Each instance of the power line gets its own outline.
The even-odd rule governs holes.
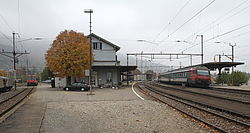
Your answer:
[[[238,30],[246,27],[250,25],[250,24],[245,24],[247,25],[244,25],[235,29],[231,30],[216,36],[217,37],[213,37],[208,39],[203,42],[206,42],[212,40],[216,38],[218,38],[222,36],[226,35],[230,33]]]
[[[242,9],[228,17],[223,20],[218,24],[220,24],[226,21],[224,20],[228,20],[227,19],[232,17],[240,13],[250,7],[250,5],[248,5],[248,6]]]
[[[200,31],[199,29],[199,33],[208,31],[210,29],[211,25],[218,21],[222,19],[232,12],[236,9],[240,7],[245,4],[245,3],[249,1],[250,0],[246,0],[244,1],[232,9],[231,9],[227,12],[221,16],[217,18],[213,21],[205,26]],[[233,15],[231,15],[231,16],[226,18],[223,20],[221,21],[223,22],[228,19],[236,15],[237,14],[238,14],[247,8],[243,8],[245,9],[242,9]],[[196,33],[194,33],[190,35],[187,37],[186,37],[185,41],[188,37],[189,38],[192,36],[196,35],[197,31]],[[217,25],[221,23],[220,21],[218,24],[217,22]],[[207,27],[209,28],[206,28]]]
[[[247,45],[240,46],[234,49],[239,49],[250,46],[250,44],[245,44]]]
[[[12,40],[6,35],[0,31],[0,35],[1,33],[2,35],[3,36],[12,43]]]
[[[228,34],[238,30],[246,27],[250,25],[250,24],[246,24],[246,25],[239,27],[235,29],[229,31],[221,34],[215,37],[210,38],[204,41],[204,42],[208,42],[209,41],[220,37]],[[196,46],[200,44],[195,44],[191,46],[181,51],[183,52]]]
[[[226,40],[231,40],[231,39],[239,37],[243,35],[246,35],[250,33],[250,31],[249,31],[242,33],[238,34],[235,36],[233,36],[229,38],[223,40],[223,42],[229,42]]]
[[[8,27],[11,31],[11,32],[15,32],[14,31],[8,23],[4,17],[0,14],[0,16],[4,22]]]
[[[198,15],[207,8],[213,3],[216,1],[214,0],[211,2],[199,11],[189,19],[181,25],[175,30],[170,34],[169,33],[168,37],[165,38],[161,41],[163,41],[167,38],[172,35],[180,29],[186,24],[196,17]]]
[[[158,33],[156,37],[153,41],[153,42],[166,30],[169,26],[177,17],[181,12],[188,4],[191,0],[188,0],[180,9],[176,14],[169,22],[163,29],[164,30],[162,30]]]
[[[22,33],[20,31],[20,1],[18,0],[18,33]]]

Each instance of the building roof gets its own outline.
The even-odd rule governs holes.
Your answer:
[[[121,48],[120,47],[103,38],[93,33],[91,33],[91,37],[93,37],[111,46],[115,48],[116,52],[117,51]],[[88,37],[89,37],[89,36],[88,35]]]
[[[221,69],[225,67],[230,67],[239,65],[243,65],[245,63],[241,62],[207,62],[209,63],[199,64],[204,66],[211,70]]]
[[[102,69],[107,68],[107,69],[112,68],[116,68],[120,70],[122,72],[126,72],[127,70],[130,71],[134,70],[138,67],[136,66],[93,66],[93,69],[100,68]]]

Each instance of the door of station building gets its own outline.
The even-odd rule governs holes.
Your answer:
[[[92,73],[92,79],[91,77],[92,81],[93,82],[91,82],[94,87],[97,87],[98,85],[97,80],[98,82],[97,77],[97,73],[98,72],[94,71]]]

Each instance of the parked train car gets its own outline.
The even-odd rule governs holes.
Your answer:
[[[27,75],[27,86],[37,86],[38,85],[38,81],[37,80],[36,75]]]
[[[208,68],[201,66],[189,66],[191,67],[187,67],[174,70],[170,71],[160,74],[158,78],[159,82],[167,83],[172,84],[184,84],[188,86],[198,86],[207,87],[211,84],[211,80],[210,71]]]
[[[13,81],[7,77],[0,76],[0,92],[3,92],[8,91],[12,88],[13,84]]]

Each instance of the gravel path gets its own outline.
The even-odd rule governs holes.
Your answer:
[[[136,133],[172,133],[202,132],[210,132],[209,129],[203,127],[200,123],[189,118],[187,118],[177,111],[161,103],[150,100],[141,100],[132,92],[131,88],[123,88],[118,90],[112,89],[98,89],[93,93],[96,95],[90,96],[87,95],[88,92],[68,92],[57,90],[52,91],[49,93],[46,91],[42,91],[43,95],[38,95],[38,97],[47,99],[47,108],[41,130],[42,133],[53,132],[57,133],[66,132],[81,133],[79,132],[90,133],[125,133],[129,132]],[[46,93],[47,97],[43,97]]]
[[[44,86],[38,86],[37,90],[31,97],[30,101],[35,101],[43,103],[41,104],[34,104],[32,108],[45,108],[40,110],[40,113],[34,112],[35,117],[30,117],[28,120],[34,123],[41,123],[40,129],[35,129],[37,124],[33,126],[32,123],[28,122],[23,123],[19,116],[29,115],[28,111],[32,109],[29,106],[25,107],[26,103],[18,114],[14,114],[10,119],[6,120],[2,131],[7,131],[12,132],[6,128],[9,127],[20,127],[13,132],[20,131],[37,131],[44,133],[69,133],[67,132],[76,133],[174,133],[190,133],[188,132],[197,133],[204,133],[211,132],[211,129],[205,127],[200,123],[186,116],[166,105],[152,100],[141,100],[132,92],[131,88],[113,89],[95,89],[94,94],[96,95],[86,95],[90,92],[68,92],[61,90],[63,89],[51,88]],[[14,121],[15,125],[11,125]]]
[[[145,100],[147,101],[137,100],[132,101],[109,101],[87,102],[51,102],[47,104],[47,109],[41,132],[52,132],[56,133],[65,132],[76,132],[97,133],[101,132],[102,133],[118,132],[125,133],[129,132],[138,133],[160,133],[164,132],[168,133],[179,132],[207,132],[209,131],[201,127],[198,123],[185,118],[179,113],[162,104],[153,101]]]

